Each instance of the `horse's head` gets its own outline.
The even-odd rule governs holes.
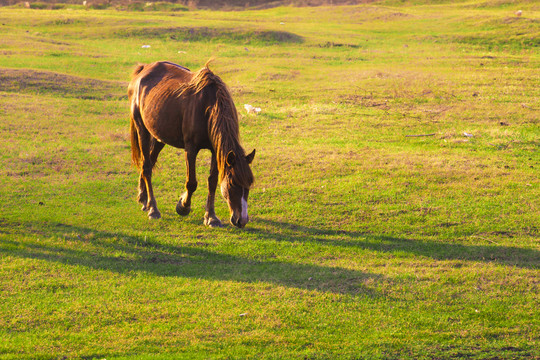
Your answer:
[[[249,221],[247,202],[250,188],[253,182],[253,175],[249,166],[253,160],[255,153],[254,149],[250,154],[242,158],[238,157],[232,150],[227,154],[225,171],[221,185],[221,191],[222,195],[228,204],[231,216],[230,223],[242,229]]]

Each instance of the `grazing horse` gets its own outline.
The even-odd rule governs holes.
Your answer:
[[[140,170],[138,201],[151,219],[161,218],[154,195],[151,182],[152,170],[157,161],[158,156],[165,144],[184,149],[187,167],[186,191],[180,198],[175,210],[179,215],[186,216],[190,212],[192,195],[197,187],[195,165],[198,152],[202,149],[209,149],[211,153],[210,174],[208,178],[208,194],[203,224],[213,227],[223,226],[220,220],[215,214],[214,203],[216,188],[219,180],[222,195],[228,204],[230,212],[230,223],[242,229],[249,221],[247,206],[249,191],[254,179],[250,166],[255,154],[255,149],[247,157],[239,141],[238,115],[229,91],[223,81],[208,68],[208,63],[199,71],[193,72],[181,66],[168,62],[156,62],[151,64],[140,64],[134,69],[128,89],[128,93],[131,110],[131,120],[130,125],[132,158],[134,163]]]

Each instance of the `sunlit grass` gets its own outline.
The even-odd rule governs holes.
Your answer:
[[[539,101],[538,8],[532,1],[511,5],[478,1],[415,6],[388,2],[355,6],[306,8],[283,7],[261,11],[128,12],[112,10],[33,10],[0,7],[0,137],[2,144],[0,175],[2,210],[0,217],[0,358],[266,358],[493,359],[537,358],[539,345],[538,279],[539,258]],[[150,222],[135,200],[138,175],[130,162],[126,86],[135,63],[169,59],[197,71],[211,57],[217,58],[210,66],[230,87],[240,114],[241,138],[246,150],[258,149],[253,168],[257,180],[249,198],[250,222],[243,232],[231,227],[210,230],[202,225],[210,152],[200,151],[197,172],[199,187],[193,198],[193,212],[186,218],[178,218],[174,209],[184,186],[184,151],[166,146],[153,179],[162,220]],[[227,206],[218,194],[215,211],[225,223],[228,218]],[[244,103],[262,108],[261,115],[245,114]],[[524,11],[516,18],[514,7]]]

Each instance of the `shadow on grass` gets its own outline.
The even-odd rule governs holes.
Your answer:
[[[366,285],[366,281],[373,284],[382,279],[382,275],[372,274],[335,267],[328,267],[306,264],[298,264],[275,260],[256,260],[212,251],[196,247],[167,245],[156,241],[124,234],[100,231],[72,225],[44,223],[24,223],[10,224],[0,219],[0,224],[5,229],[0,229],[0,254],[24,258],[29,258],[126,274],[147,273],[159,276],[172,276],[214,280],[235,281],[249,283],[271,283],[287,287],[332,293],[374,297],[383,296],[374,289]],[[13,240],[20,235],[32,238],[45,240]]]
[[[383,236],[343,230],[321,229],[265,219],[258,219],[256,221],[280,230],[270,231],[266,229],[249,228],[245,230],[254,234],[258,237],[277,241],[302,242],[308,241],[342,247],[353,247],[387,253],[407,253],[417,256],[422,256],[438,260],[457,260],[495,263],[523,268],[540,269],[540,252],[536,250],[510,246],[490,245],[472,245],[451,243],[443,241],[414,240],[389,236]]]

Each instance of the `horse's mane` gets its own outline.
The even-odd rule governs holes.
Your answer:
[[[250,188],[254,180],[253,174],[245,158],[245,154],[244,150],[240,144],[239,132],[238,115],[230,93],[225,83],[208,68],[210,60],[203,68],[196,72],[190,82],[181,89],[181,95],[186,93],[195,94],[208,89],[215,89],[215,103],[211,104],[207,107],[206,112],[209,116],[208,125],[208,133],[215,150],[219,174],[219,182],[221,183],[226,174],[226,159],[229,152],[233,151],[236,156],[236,160],[235,164],[230,171],[233,179],[236,184],[246,188]]]

